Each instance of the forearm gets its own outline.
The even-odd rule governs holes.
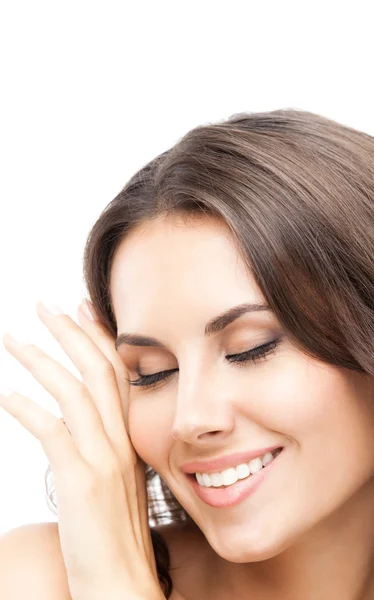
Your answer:
[[[101,566],[93,573],[87,572],[84,577],[81,568],[77,577],[73,577],[68,572],[68,584],[72,600],[165,600],[165,595],[159,582],[156,563],[151,565],[144,561],[127,558],[126,561],[112,558],[108,561],[106,556],[106,560],[101,560]]]
[[[106,600],[110,598],[110,600],[165,600],[165,596],[161,590],[151,590],[147,591],[143,590],[137,590],[131,591],[128,589],[122,587],[120,590],[111,588],[109,585],[105,590],[97,591],[88,595],[73,596],[71,600]]]
[[[72,600],[156,600],[165,600],[165,596],[158,583],[153,581],[147,583],[143,581],[141,584],[136,584],[129,585],[128,581],[117,582],[109,582],[105,585],[100,586],[96,585],[92,588],[84,592],[72,595]]]

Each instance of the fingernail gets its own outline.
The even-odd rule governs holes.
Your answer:
[[[45,311],[49,313],[57,316],[63,314],[63,310],[56,304],[52,302],[42,302],[40,301],[39,303]]]
[[[82,309],[87,318],[93,321],[95,320],[95,315],[93,307],[91,302],[87,300],[83,300],[83,301],[81,304]]]
[[[7,342],[14,343],[18,345],[25,346],[30,344],[30,341],[24,337],[22,333],[20,335],[18,332],[16,336],[11,334],[7,332],[3,335],[3,342]]]

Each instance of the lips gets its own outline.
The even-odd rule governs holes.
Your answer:
[[[219,508],[227,508],[232,507],[238,504],[255,493],[262,483],[271,478],[271,475],[282,460],[285,454],[287,455],[286,449],[283,447],[282,451],[265,467],[260,471],[227,487],[203,487],[198,484],[195,475],[187,473],[185,475],[187,480],[194,490],[199,498],[206,504],[212,507]]]
[[[278,449],[283,448],[282,446],[277,445],[275,446],[267,447],[254,450],[238,452],[233,454],[204,461],[195,461],[186,463],[181,466],[182,471],[187,474],[193,474],[197,472],[202,473],[209,473],[217,471],[222,471],[225,469],[238,466],[239,464],[246,463],[255,458],[260,457],[269,452],[273,452]]]

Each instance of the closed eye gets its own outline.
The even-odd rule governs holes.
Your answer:
[[[245,366],[250,361],[255,362],[261,360],[262,358],[266,359],[269,354],[273,352],[278,345],[282,340],[284,336],[280,336],[275,340],[241,353],[232,355],[228,355],[225,357],[229,363],[234,363],[238,366]],[[163,380],[165,380],[171,376],[175,372],[180,369],[171,369],[148,375],[143,375],[139,374],[139,378],[135,380],[125,379],[131,386],[150,387]]]

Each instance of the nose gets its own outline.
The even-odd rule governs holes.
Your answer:
[[[172,437],[177,440],[196,445],[210,445],[214,443],[223,441],[230,435],[234,428],[234,417],[231,403],[229,399],[227,388],[221,385],[219,381],[212,376],[190,377],[188,381],[184,381],[180,370],[178,385],[178,393],[172,430]]]

